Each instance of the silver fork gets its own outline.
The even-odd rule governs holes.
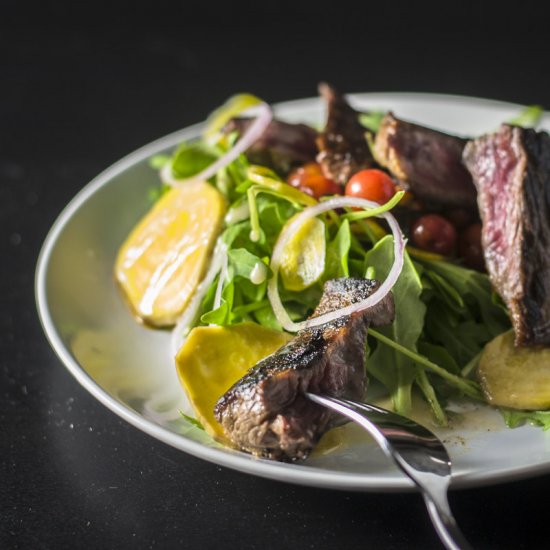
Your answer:
[[[450,509],[447,497],[447,492],[451,476],[451,460],[442,442],[428,429],[407,418],[377,406],[324,395],[305,393],[306,397],[318,404],[340,413],[361,426],[370,433],[387,457],[391,458],[397,465],[420,489],[429,513],[430,518],[443,544],[450,550],[467,550],[472,548],[459,529]]]

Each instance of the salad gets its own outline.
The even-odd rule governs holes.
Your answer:
[[[396,412],[410,417],[415,393],[428,403],[435,423],[446,427],[452,414],[446,406],[458,397],[498,405],[511,428],[526,420],[550,428],[550,402],[536,387],[550,369],[548,347],[515,347],[509,304],[498,293],[485,267],[482,222],[471,177],[461,161],[466,140],[398,120],[393,113],[355,111],[344,97],[325,84],[320,91],[327,104],[327,123],[322,129],[276,120],[268,104],[249,94],[235,96],[209,117],[202,138],[181,144],[172,155],[151,158],[151,166],[160,173],[161,186],[151,190],[151,209],[122,244],[114,271],[118,284],[135,317],[149,326],[172,330],[172,350],[180,378],[195,413],[184,418],[222,441],[227,434],[214,410],[221,397],[256,365],[304,332],[367,311],[391,296],[393,319],[383,326],[369,326],[364,346],[366,378],[383,386]],[[357,300],[320,313],[318,307],[332,281],[377,281],[376,286]],[[531,107],[510,123],[518,127],[535,125],[542,111]],[[503,362],[533,373],[531,377],[504,369]],[[521,396],[510,402],[510,383]]]

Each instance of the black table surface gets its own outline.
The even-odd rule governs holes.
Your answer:
[[[218,11],[206,5],[190,7],[185,3],[136,5],[95,2],[86,9],[78,3],[3,2],[0,23],[0,364],[0,548],[393,548],[441,548],[417,493],[358,493],[302,487],[243,474],[197,459],[159,442],[118,418],[78,385],[48,345],[38,321],[33,290],[34,271],[41,243],[62,208],[90,179],[119,158],[151,140],[198,121],[234,92],[249,91],[273,102],[315,95],[318,81],[328,80],[344,91],[409,91],[451,93],[550,106],[549,44],[545,26],[548,20],[535,3],[524,2],[520,9],[504,13],[471,3],[434,3],[425,17],[412,4],[394,8],[333,4],[330,10],[318,8],[316,3],[279,3],[277,7],[250,2],[233,3]],[[550,474],[535,478],[452,492],[450,498],[458,523],[476,548],[548,548],[546,526]]]

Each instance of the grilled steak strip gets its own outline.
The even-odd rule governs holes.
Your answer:
[[[246,154],[252,163],[270,167],[284,176],[293,168],[315,160],[318,151],[316,143],[318,132],[306,124],[297,124],[289,123],[278,120],[272,120],[260,138],[248,149]],[[236,130],[239,134],[244,133],[252,122],[251,118],[234,118],[224,127],[223,131],[226,135]]]
[[[375,139],[373,151],[376,161],[390,171],[401,183],[405,189],[410,190],[417,198],[445,205],[475,208],[476,192],[471,176],[462,163],[462,153],[467,140],[395,118],[391,112],[384,117]]]
[[[502,297],[510,312],[515,335],[516,345],[550,345],[550,136],[546,133],[503,124],[496,133],[478,138],[468,143],[464,151],[464,160],[473,177],[478,193],[478,204],[483,225],[482,240],[486,265],[493,285]]]
[[[392,322],[395,313],[391,294],[373,308],[326,324],[299,332],[294,339],[273,354],[262,360],[220,398],[215,408],[215,414],[229,440],[237,447],[258,456],[287,461],[305,458],[325,431],[329,428],[333,419],[333,413],[309,401],[303,395],[304,390],[357,399],[363,398],[365,390],[365,343],[369,324],[380,325]],[[323,296],[313,315],[318,316],[357,302],[369,296],[378,285],[375,281],[364,279],[337,279],[326,282]]]
[[[366,129],[360,124],[357,113],[348,103],[344,97],[325,82],[319,85],[319,92],[326,101],[328,113],[326,127],[316,140],[319,150],[317,160],[321,165],[325,176],[331,179],[342,186],[346,184],[350,177],[359,170],[372,167],[374,162],[365,137]]]

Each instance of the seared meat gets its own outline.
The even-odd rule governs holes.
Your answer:
[[[237,447],[253,454],[278,460],[291,460],[305,458],[325,431],[330,427],[333,417],[331,412],[309,401],[303,395],[304,390],[357,399],[363,398],[365,390],[365,343],[369,324],[376,326],[392,322],[394,314],[393,297],[389,295],[373,308],[298,333],[294,339],[273,354],[262,360],[220,398],[215,408],[216,417],[223,427],[227,438]],[[378,285],[375,281],[364,279],[337,279],[326,282],[323,296],[312,317],[315,317],[357,302],[369,296]]]
[[[391,112],[384,117],[376,137],[373,152],[377,162],[388,169],[402,184],[404,188],[410,190],[417,198],[451,206],[475,207],[476,191],[471,176],[462,163],[462,154],[466,140],[395,118]]]
[[[546,133],[503,124],[496,133],[481,137],[468,143],[464,151],[464,160],[473,177],[478,193],[478,204],[483,224],[482,239],[486,264],[492,283],[510,310],[516,345],[550,345],[550,136]]]
[[[314,161],[318,151],[316,143],[317,131],[304,124],[293,124],[273,119],[260,138],[248,149],[247,154],[251,162],[272,168],[279,173],[285,175],[294,167]],[[223,132],[227,134],[236,131],[241,134],[246,131],[251,122],[250,118],[234,118],[224,127]]]
[[[321,164],[325,176],[341,185],[345,185],[351,176],[359,170],[372,167],[374,162],[365,137],[366,129],[359,123],[358,114],[348,103],[344,97],[325,82],[319,85],[319,92],[326,101],[328,113],[326,127],[316,140],[320,152],[317,157],[317,161]]]

